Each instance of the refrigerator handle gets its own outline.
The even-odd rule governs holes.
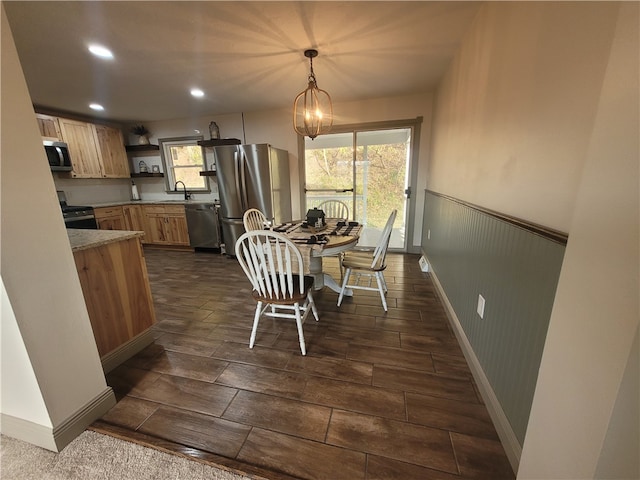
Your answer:
[[[242,191],[241,184],[245,182],[239,177],[242,175],[242,169],[240,163],[240,159],[237,150],[234,154],[235,181],[235,185],[237,194],[239,198],[240,204],[243,211],[246,211],[246,206],[244,198],[243,189]]]
[[[248,192],[247,188],[246,175],[246,157],[243,150],[238,153],[238,160],[237,164],[240,171],[241,187],[241,199],[244,212],[249,208]]]

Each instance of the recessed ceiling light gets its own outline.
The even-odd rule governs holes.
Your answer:
[[[202,97],[204,96],[204,92],[200,89],[196,88],[192,88],[190,92],[192,96],[197,97]]]
[[[89,51],[94,55],[101,58],[108,59],[112,59],[113,57],[113,53],[107,48],[103,46],[95,44],[88,46]]]
[[[104,111],[104,107],[101,105],[96,103],[92,103],[88,106],[92,109],[98,111]]]

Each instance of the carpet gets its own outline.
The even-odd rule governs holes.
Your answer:
[[[223,470],[195,461],[149,448],[92,431],[87,430],[70,443],[62,452],[57,453],[5,436],[0,436],[0,479],[5,480],[175,480],[243,480],[257,477],[247,477]]]

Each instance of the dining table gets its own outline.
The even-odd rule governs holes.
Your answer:
[[[343,219],[333,218],[325,218],[325,224],[321,227],[310,226],[303,220],[288,222],[273,226],[272,230],[284,235],[295,243],[303,254],[303,260],[305,264],[305,270],[314,277],[314,289],[319,290],[326,286],[337,293],[341,292],[341,285],[333,276],[323,270],[323,257],[337,256],[346,251],[354,248],[358,241],[363,226],[357,222],[350,222]],[[344,294],[351,297],[353,293],[349,288]]]

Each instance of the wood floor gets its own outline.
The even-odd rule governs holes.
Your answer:
[[[337,294],[326,289],[314,293],[321,320],[316,323],[310,315],[304,326],[307,356],[300,354],[295,324],[284,320],[262,319],[254,349],[247,348],[255,305],[250,296],[249,283],[234,259],[214,254],[153,250],[145,251],[158,322],[155,342],[106,377],[120,401],[95,425],[94,429],[255,476],[271,479],[317,479],[322,480],[389,479],[453,480],[470,478],[496,480],[515,478],[428,274],[420,272],[417,255],[389,255],[387,274],[389,311],[385,313],[376,294],[360,291],[336,308]],[[338,275],[336,259],[327,259],[324,265]]]

